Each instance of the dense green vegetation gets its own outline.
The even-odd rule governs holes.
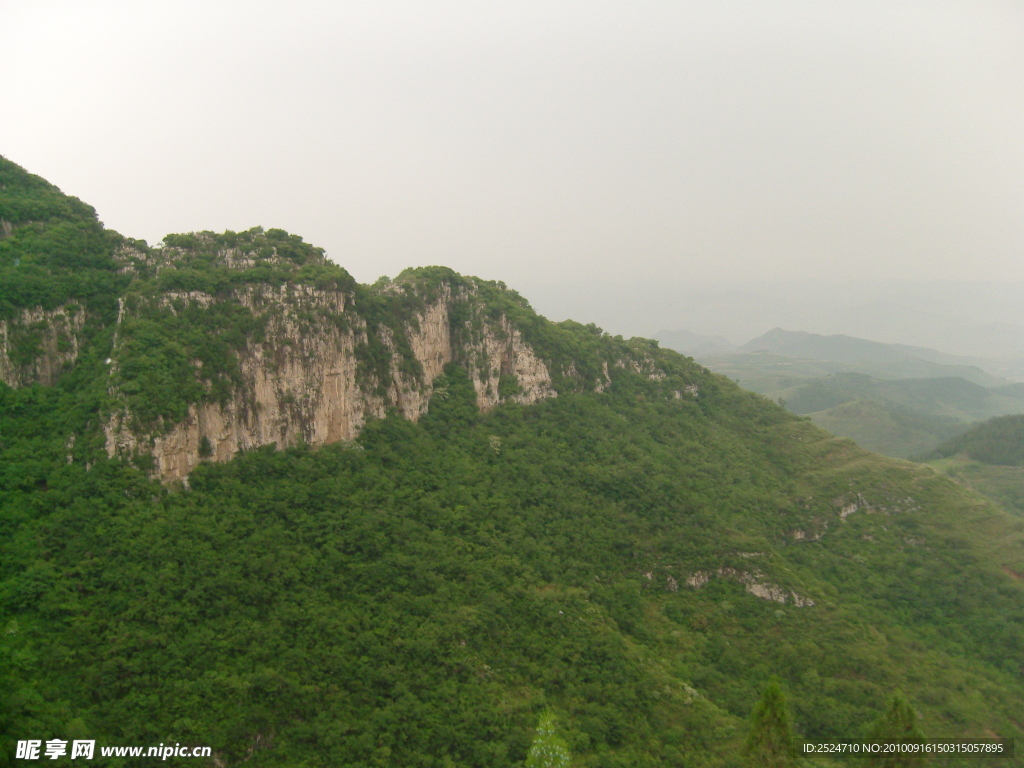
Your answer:
[[[959,525],[984,522],[1018,541],[1022,532],[937,477],[867,456],[733,387],[711,389],[696,401],[667,398],[641,376],[623,376],[611,394],[571,395],[530,408],[507,406],[485,417],[477,413],[466,373],[454,365],[439,385],[447,394],[418,426],[393,417],[373,424],[353,446],[254,452],[195,473],[189,492],[170,492],[118,461],[67,462],[61,435],[75,411],[54,406],[72,393],[32,388],[5,392],[2,573],[3,650],[8,660],[8,734],[87,732],[110,743],[177,741],[210,744],[224,760],[269,764],[523,765],[540,711],[557,710],[570,748],[583,765],[730,765],[739,760],[749,712],[768,675],[779,674],[792,692],[797,732],[812,739],[857,734],[877,717],[893,688],[904,687],[920,703],[930,734],[1015,733],[1021,714],[1022,594]],[[699,590],[684,585],[687,574],[722,567],[750,570],[817,600],[803,609],[758,599],[731,578],[715,578]],[[855,491],[877,506],[839,521],[832,501]],[[795,542],[787,532],[832,520],[830,532],[817,542]]]
[[[265,230],[257,227],[247,231],[218,233],[204,232],[166,236],[161,254],[170,264],[155,277],[155,287],[160,291],[200,291],[210,294],[220,294],[231,288],[252,284],[280,286],[288,283],[311,284],[319,288],[353,292],[357,285],[346,270],[328,261],[321,249],[305,243],[301,237],[278,229]],[[154,286],[141,286],[143,291]]]
[[[1024,466],[1024,415],[1012,415],[991,419],[944,443],[927,456],[926,459],[946,458],[961,454],[973,460],[987,464],[1019,467]]]
[[[265,340],[269,316],[261,310],[266,292],[293,292],[306,287],[352,295],[357,286],[347,271],[328,261],[321,250],[282,230],[257,227],[244,232],[205,232],[165,236],[164,247],[151,252],[147,261],[135,268],[136,277],[125,291],[115,381],[125,404],[140,427],[157,431],[183,419],[192,403],[228,401],[240,382],[238,353],[248,346]],[[348,322],[340,312],[324,309],[300,318],[306,329],[322,321],[342,325]],[[241,296],[253,297],[244,303]]]
[[[646,340],[625,341],[578,323],[549,324],[512,290],[436,267],[413,270],[374,286],[357,286],[315,248],[280,230],[169,236],[161,249],[110,250],[124,285],[102,301],[124,304],[115,366],[107,362],[114,339],[110,320],[97,321],[74,363],[53,386],[0,387],[0,765],[12,764],[17,739],[90,738],[102,745],[180,743],[212,746],[219,765],[492,767],[555,764],[612,768],[740,766],[766,742],[757,733],[782,712],[797,739],[856,738],[870,733],[898,689],[907,692],[927,736],[1024,736],[1024,523],[925,467],[882,459]],[[102,431],[118,390],[140,422],[171,424],[195,402],[233,397],[241,349],[267,338],[278,318],[264,293],[285,297],[306,289],[326,291],[357,308],[351,316],[329,305],[288,320],[303,328],[366,324],[365,346],[355,351],[366,388],[380,386],[382,334],[388,333],[410,379],[423,378],[400,335],[433,296],[450,293],[449,323],[464,349],[486,328],[519,333],[547,363],[559,396],[527,407],[508,402],[479,413],[471,373],[484,367],[468,351],[435,380],[428,413],[416,424],[391,415],[370,421],[355,442],[319,448],[267,446],[194,471],[187,487],[164,486],[146,474],[145,455],[108,459]],[[48,186],[24,175],[17,210],[78,209]],[[786,707],[753,711],[766,687],[789,692]],[[499,388],[514,394],[520,383],[503,375]]]
[[[570,768],[571,757],[568,747],[558,734],[557,718],[553,712],[547,711],[541,714],[536,734],[527,755],[526,768]]]
[[[908,742],[921,744],[924,740],[924,735],[918,726],[916,712],[911,702],[907,700],[901,691],[896,691],[893,696],[886,711],[876,722],[869,731],[868,738],[873,741],[882,742]],[[871,760],[881,768],[910,768],[916,765],[926,768],[928,762],[910,754],[904,755],[897,754]]]
[[[772,679],[754,709],[751,719],[751,726],[744,749],[746,764],[752,768],[792,768],[796,763],[798,753],[785,696],[778,681]]]
[[[49,310],[76,300],[91,312],[109,321],[116,315],[117,297],[128,283],[128,277],[116,271],[121,265],[112,257],[116,249],[130,247],[133,243],[102,227],[92,208],[76,198],[64,195],[55,187],[0,156],[0,319],[9,318],[21,309],[39,307]]]

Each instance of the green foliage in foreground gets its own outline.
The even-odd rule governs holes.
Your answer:
[[[369,425],[354,445],[255,451],[193,473],[189,491],[165,490],[126,464],[97,458],[67,462],[66,429],[85,428],[89,409],[73,410],[77,388],[4,390],[0,426],[0,630],[4,759],[12,754],[12,739],[86,734],[108,744],[209,743],[225,764],[375,766],[523,766],[541,713],[556,708],[560,731],[578,766],[739,766],[751,706],[774,673],[790,690],[794,729],[803,738],[841,738],[862,733],[897,687],[915,697],[928,735],[995,734],[1021,737],[1024,599],[986,542],[1020,540],[1020,528],[928,471],[871,457],[749,394],[724,385],[691,400],[664,396],[656,382],[625,374],[604,394],[568,395],[527,408],[508,406],[480,415],[465,371],[453,365],[420,425],[392,417]],[[738,577],[715,576],[699,590],[685,585],[689,573],[747,572],[816,600],[814,606],[781,605],[749,594]],[[859,494],[870,504],[839,522],[837,508]],[[794,529],[810,532],[829,529],[816,541],[793,539]]]
[[[769,683],[752,713],[750,731],[744,749],[747,765],[751,768],[790,768],[796,764],[796,743],[784,694],[778,682],[773,680]]]
[[[917,723],[917,716],[913,706],[901,691],[896,691],[890,701],[886,712],[874,723],[867,736],[868,741],[887,742],[910,742],[923,743],[924,737]],[[882,758],[865,761],[880,768],[908,768],[912,766],[927,768],[929,761],[906,754],[892,754]]]
[[[549,710],[541,714],[540,721],[532,744],[527,755],[526,768],[569,768],[570,762],[570,752],[564,741],[557,733],[557,721],[554,713]]]

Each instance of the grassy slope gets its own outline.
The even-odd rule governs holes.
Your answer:
[[[934,469],[961,484],[988,497],[1009,511],[1024,514],[1024,467],[990,465],[963,457],[953,457],[943,459],[936,459],[928,462]]]
[[[991,419],[942,444],[928,455],[931,466],[955,480],[987,496],[1011,511],[1024,514],[1024,427],[1024,416],[1016,415]]]
[[[866,449],[897,458],[908,458],[919,455],[964,429],[966,425],[951,424],[947,421],[925,416],[872,399],[856,399],[825,410],[809,413],[811,420],[820,427],[834,434],[850,438]]]

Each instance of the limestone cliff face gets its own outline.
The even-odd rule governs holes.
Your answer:
[[[79,307],[59,307],[53,310],[47,311],[41,308],[25,309],[12,319],[0,321],[0,380],[14,388],[36,383],[51,386],[63,370],[74,364],[78,357],[80,346],[80,334],[85,322],[85,311]]]
[[[74,434],[67,435],[67,460],[89,466],[103,454],[122,456],[165,480],[184,480],[201,461],[225,461],[241,451],[273,444],[282,447],[302,442],[315,446],[354,439],[369,419],[393,412],[415,421],[427,411],[437,381],[449,363],[466,369],[482,412],[506,402],[529,404],[567,392],[602,391],[613,381],[641,377],[664,383],[665,393],[690,392],[695,373],[664,357],[651,342],[610,337],[592,324],[552,323],[537,315],[524,299],[501,283],[462,276],[442,266],[407,269],[394,279],[363,286],[319,248],[281,229],[171,234],[154,247],[104,229],[91,208],[0,157],[5,197],[0,225],[5,279],[11,281],[0,315],[0,381],[13,388],[56,384],[63,373],[79,364],[76,385],[81,387]],[[50,303],[33,307],[42,285]]]
[[[106,425],[107,454],[139,453],[153,456],[155,474],[165,480],[183,480],[203,459],[226,461],[239,451],[275,443],[279,448],[301,442],[319,445],[354,439],[368,418],[383,416],[390,407],[412,421],[424,414],[433,391],[432,384],[450,361],[465,363],[475,385],[479,407],[485,411],[497,405],[502,377],[508,377],[518,385],[506,398],[526,404],[556,395],[547,367],[505,315],[476,324],[476,333],[466,333],[471,320],[452,321],[453,304],[467,305],[473,298],[464,288],[454,292],[446,285],[404,324],[405,355],[396,340],[393,327],[369,328],[350,294],[303,285],[256,286],[240,289],[225,299],[194,291],[166,294],[161,301],[167,313],[180,312],[191,303],[207,308],[219,301],[237,302],[267,322],[262,341],[250,343],[236,353],[242,381],[227,402],[193,404],[183,422],[141,431],[127,405],[116,409]],[[391,355],[388,365],[369,373],[357,350],[375,340]],[[117,381],[118,350],[115,344],[111,380]]]

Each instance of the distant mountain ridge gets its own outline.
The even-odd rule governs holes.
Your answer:
[[[693,333],[684,329],[674,331],[662,330],[652,337],[664,346],[679,352],[695,357],[718,353],[733,352],[736,346],[723,337],[716,335],[711,336]]]
[[[750,352],[762,350],[790,357],[835,362],[850,366],[849,370],[887,379],[914,378],[933,378],[957,376],[984,386],[999,386],[1010,382],[981,370],[973,359],[946,354],[937,350],[898,344],[890,344],[838,334],[829,336],[776,328],[742,345],[741,350]]]

